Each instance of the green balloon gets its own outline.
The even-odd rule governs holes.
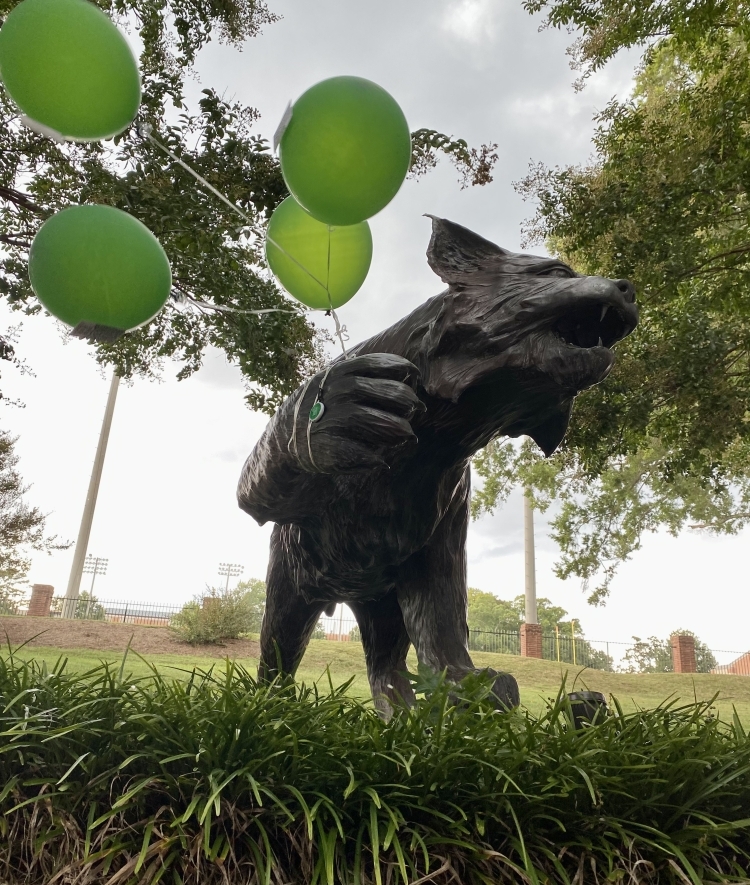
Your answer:
[[[162,309],[171,291],[171,274],[169,262],[159,242],[144,224],[124,212],[108,206],[84,205],[66,209],[48,219],[36,234],[29,255],[29,275],[34,292],[47,310],[68,325],[75,326],[84,323],[120,330],[129,330],[148,322]]]
[[[375,215],[393,199],[404,180],[411,161],[411,140],[408,124],[399,106],[387,92],[375,83],[358,77],[340,76],[318,83],[302,95],[293,106],[291,118],[281,137],[280,154],[282,173],[290,191],[304,209],[320,221],[335,225],[353,225]]]
[[[266,242],[266,256],[272,271],[287,291],[305,305],[317,309],[337,308],[352,298],[361,287],[367,275],[372,257],[372,239],[369,225],[365,222],[349,226],[331,227],[318,221],[305,212],[292,197],[287,197],[273,212],[268,228]]]
[[[110,137],[124,130],[135,116],[140,103],[141,89],[137,64],[125,39],[106,15],[88,0],[23,0],[8,16],[0,31],[0,77],[14,101],[29,120],[70,140],[92,141]]]

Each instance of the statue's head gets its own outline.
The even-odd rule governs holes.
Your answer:
[[[555,401],[559,419],[546,431],[521,430],[535,438],[545,452],[550,454],[562,439],[575,394],[602,381],[612,368],[615,358],[612,347],[636,328],[638,317],[634,287],[629,281],[579,275],[561,260],[509,252],[451,221],[433,218],[433,232],[427,254],[430,266],[450,288],[442,296],[423,343],[422,382],[428,394],[457,402],[468,389],[504,370],[513,370],[515,377],[529,377]]]

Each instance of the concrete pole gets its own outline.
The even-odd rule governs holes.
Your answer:
[[[62,611],[62,618],[73,618],[75,614],[85,560],[103,468],[120,378],[114,373],[111,382],[102,425],[80,526],[74,552],[74,556]]]
[[[530,624],[538,624],[535,571],[534,525],[533,516],[533,510],[528,491],[524,490],[523,500],[524,514],[525,577],[525,623]]]

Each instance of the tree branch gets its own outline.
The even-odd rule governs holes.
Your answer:
[[[704,261],[690,269],[678,275],[677,279],[682,279],[705,272],[719,272],[727,267],[720,268],[715,271],[711,268],[707,268],[707,266],[722,259],[737,255],[741,255],[750,253],[750,245],[747,245],[719,253]]]
[[[706,530],[715,529],[719,526],[727,525],[727,524],[743,520],[750,519],[750,512],[743,512],[737,514],[731,515],[723,518],[712,523],[692,524],[688,527],[697,530]]]
[[[21,240],[15,237],[7,235],[0,234],[0,241],[9,244],[7,245],[15,246],[28,249],[31,247],[31,243],[25,240]]]
[[[14,189],[0,186],[0,198],[4,199],[23,209],[26,209],[40,216],[46,216],[48,213],[30,199],[28,195]]]

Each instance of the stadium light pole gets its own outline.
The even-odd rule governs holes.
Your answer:
[[[82,571],[85,574],[92,574],[92,579],[89,593],[92,597],[96,575],[106,575],[108,560],[107,558],[94,557],[92,554],[87,554]]]
[[[103,468],[120,378],[115,372],[112,377],[99,439],[78,535],[75,547],[72,565],[62,610],[62,618],[74,618],[80,590],[80,586]]]
[[[220,563],[218,571],[219,575],[226,576],[226,581],[225,592],[228,592],[228,589],[230,577],[237,577],[241,575],[244,569],[244,567],[238,564],[228,563]]]

